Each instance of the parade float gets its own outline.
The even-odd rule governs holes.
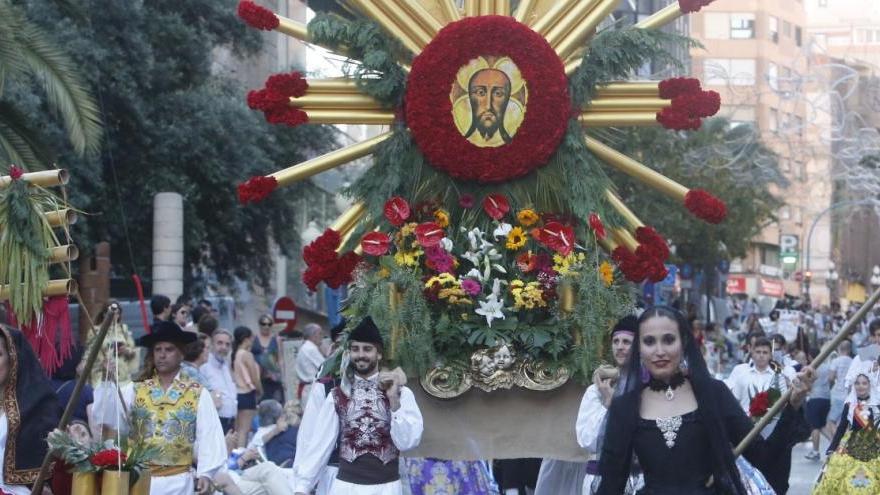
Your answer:
[[[348,0],[333,2],[333,12],[319,11],[306,26],[245,0],[239,3],[238,14],[252,28],[277,31],[347,57],[346,78],[308,79],[298,72],[274,75],[246,96],[248,105],[274,124],[374,124],[388,130],[360,142],[265,176],[251,177],[237,187],[240,203],[258,202],[283,187],[369,155],[374,165],[345,191],[354,205],[303,251],[305,284],[314,291],[322,282],[332,288],[350,286],[346,312],[353,322],[369,313],[386,333],[385,359],[406,369],[428,426],[416,455],[453,459],[524,457],[583,458],[575,442],[574,420],[584,385],[602,359],[612,322],[634,309],[633,283],[664,280],[669,249],[662,235],[642,220],[620,199],[606,168],[616,169],[671,197],[700,219],[717,224],[726,217],[726,206],[708,192],[677,183],[604,143],[602,133],[613,127],[659,125],[673,132],[696,129],[720,109],[720,96],[689,77],[647,82],[628,80],[636,70],[651,61],[680,66],[668,48],[691,45],[691,40],[658,29],[712,0],[680,0],[633,26],[605,22],[620,0],[465,0],[462,7],[453,0]]]

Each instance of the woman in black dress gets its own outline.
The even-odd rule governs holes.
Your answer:
[[[601,495],[619,495],[623,493],[635,454],[644,473],[645,485],[638,495],[743,495],[747,493],[739,475],[732,449],[752,429],[753,424],[724,383],[711,377],[692,335],[687,319],[679,311],[666,307],[654,307],[641,314],[627,373],[621,383],[624,392],[614,400],[609,411],[600,461],[601,480],[597,493]],[[813,380],[813,370],[805,369],[793,380],[791,402],[785,408],[771,436],[766,439],[758,437],[744,454],[746,459],[766,475],[774,469],[776,460],[789,453],[794,444],[809,437],[809,428],[800,409]]]

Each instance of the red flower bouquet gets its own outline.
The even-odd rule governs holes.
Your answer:
[[[334,289],[351,282],[353,278],[353,272],[361,258],[354,252],[347,253],[340,257],[336,252],[341,242],[340,233],[328,228],[324,233],[303,249],[303,259],[308,267],[303,274],[303,280],[305,284],[311,291],[315,291],[319,282],[324,282],[329,287]]]
[[[699,218],[713,224],[721,223],[726,218],[727,210],[725,203],[704,190],[698,189],[692,189],[685,195],[685,206],[690,212]]]
[[[247,103],[250,109],[262,111],[267,122],[274,124],[282,124],[294,127],[308,122],[308,116],[304,111],[290,106],[290,98],[296,98],[304,95],[308,87],[306,80],[300,72],[294,72],[287,74],[275,74],[268,78],[263,89],[250,91],[247,96]]]
[[[679,7],[681,11],[686,14],[700,11],[702,7],[707,6],[715,0],[679,0]]]
[[[100,469],[115,469],[125,464],[127,457],[125,453],[117,449],[104,449],[93,454],[90,458],[90,462],[96,467]]]
[[[244,0],[239,3],[237,12],[239,17],[248,25],[257,29],[264,30],[273,30],[279,26],[279,18],[271,11],[248,0]]]
[[[254,203],[262,201],[270,195],[277,187],[277,181],[274,177],[264,176],[256,176],[243,183],[238,185],[238,199],[241,204]]]

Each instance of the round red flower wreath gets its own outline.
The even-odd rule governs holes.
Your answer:
[[[504,182],[524,175],[546,164],[562,140],[572,113],[564,67],[556,53],[543,37],[511,17],[501,16],[481,16],[463,19],[445,26],[413,62],[405,98],[405,117],[416,143],[432,165],[456,179],[490,183]],[[528,101],[524,119],[510,143],[497,147],[478,147],[469,142],[458,130],[453,119],[450,91],[460,68],[479,56],[507,56],[516,64],[528,86]]]

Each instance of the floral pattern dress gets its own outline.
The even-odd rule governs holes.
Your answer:
[[[498,490],[489,473],[486,463],[482,461],[448,461],[430,458],[421,459],[415,458],[401,458],[401,478],[403,482],[404,495],[498,495]]]

